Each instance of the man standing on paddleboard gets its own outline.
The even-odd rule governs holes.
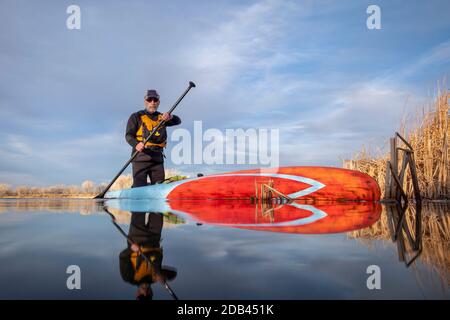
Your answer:
[[[130,117],[127,124],[125,137],[127,142],[133,147],[132,153],[136,151],[140,152],[132,162],[133,182],[133,188],[147,185],[147,177],[151,178],[149,183],[154,184],[165,180],[164,163],[164,155],[163,150],[167,143],[167,134],[166,127],[180,124],[181,120],[178,116],[165,113],[161,114],[157,110],[160,104],[160,97],[156,90],[152,89],[148,91],[144,98],[145,109],[134,113]],[[145,145],[143,143],[153,130],[161,121],[166,121],[164,125],[155,133]]]

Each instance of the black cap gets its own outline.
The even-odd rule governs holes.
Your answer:
[[[146,99],[151,98],[155,98],[159,99],[160,96],[159,95],[156,90],[152,89],[151,90],[147,90],[147,92],[144,98]]]

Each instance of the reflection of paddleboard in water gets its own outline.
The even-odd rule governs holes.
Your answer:
[[[166,184],[151,185],[137,188],[106,192],[105,198],[156,199],[249,199],[261,196],[262,188],[266,188],[263,196],[275,197],[284,196],[294,199],[338,201],[376,201],[380,199],[380,189],[376,181],[369,176],[358,171],[329,167],[282,167],[273,169],[267,169],[245,170],[183,180]]]
[[[137,212],[171,212],[185,218],[207,224],[238,228],[285,233],[293,233],[316,234],[346,232],[368,227],[379,219],[381,211],[381,205],[376,202],[344,202],[305,204],[295,202],[268,206],[263,206],[262,203],[251,203],[247,201],[212,200],[173,200],[168,202],[159,200],[114,199],[105,201],[106,206],[121,210]]]

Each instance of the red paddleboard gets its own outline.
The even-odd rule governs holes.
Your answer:
[[[299,200],[326,201],[376,201],[380,199],[381,192],[377,183],[372,177],[358,171],[331,167],[314,167],[299,166],[295,167],[283,167],[272,169],[265,169],[245,170],[184,180],[171,183],[154,185],[124,190],[107,192],[105,198],[155,199],[165,199],[169,200],[182,199],[250,199],[260,197],[262,188],[269,186],[278,192],[269,192],[270,196],[275,198],[284,195],[292,199]]]
[[[187,214],[195,220],[202,223],[238,228],[264,231],[288,233],[315,234],[342,233],[360,229],[370,226],[379,219],[382,209],[380,204],[376,202],[371,202],[311,204],[296,203],[282,204],[269,209],[262,209],[260,203],[253,204],[242,201],[225,201],[221,200],[201,201],[178,200],[169,202],[170,207],[174,213],[182,213]]]
[[[259,202],[219,200],[173,200],[168,202],[159,200],[124,200],[108,200],[105,206],[133,212],[170,212],[186,219],[206,224],[244,229],[285,233],[314,234],[323,234],[347,232],[364,228],[370,226],[379,219],[382,209],[379,202],[334,202],[307,204],[296,202],[269,205]]]

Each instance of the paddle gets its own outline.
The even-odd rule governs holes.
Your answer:
[[[125,164],[112,180],[104,190],[96,196],[95,195],[94,199],[104,198],[104,197],[106,193],[114,183],[117,179],[134,159],[138,154],[140,152],[136,150],[131,157]],[[189,91],[192,88],[197,86],[191,81],[190,80],[188,88],[185,91],[175,103],[168,112],[169,115],[174,111],[177,106]],[[149,135],[143,142],[144,146],[146,144],[155,133],[160,128],[163,126],[166,121],[161,121],[152,131]]]
[[[116,220],[115,216],[111,213],[109,211],[106,207],[103,207],[103,210],[111,216],[113,225],[117,228],[120,233],[126,238],[128,243],[131,245],[135,244],[134,243],[130,238],[116,222]],[[165,287],[171,296],[176,300],[178,300],[178,298],[168,284],[166,280],[162,280]],[[139,254],[145,261],[151,265],[153,265],[153,264],[147,256],[140,250],[139,249]]]

